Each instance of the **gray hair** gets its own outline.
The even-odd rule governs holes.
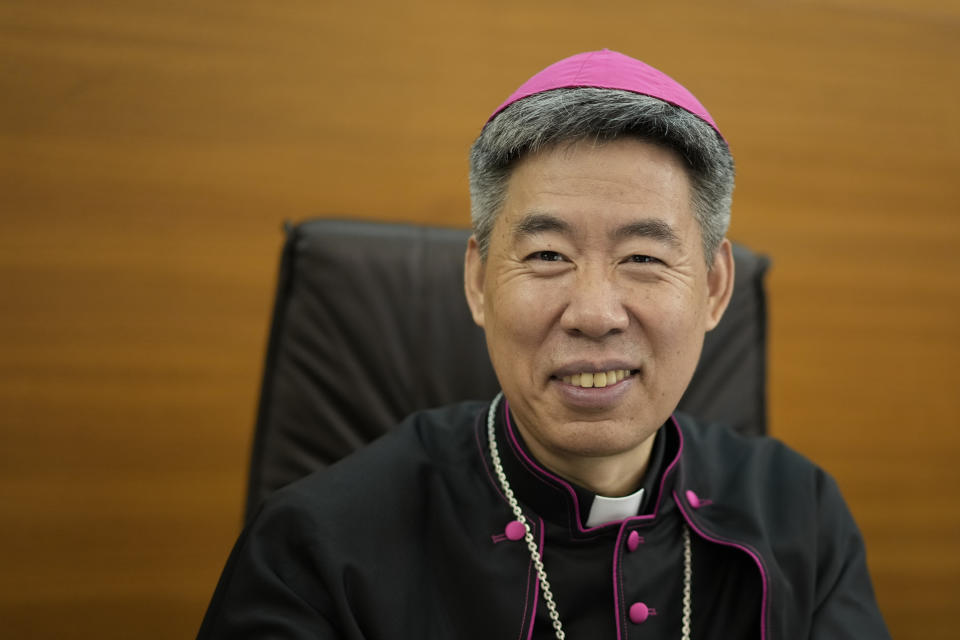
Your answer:
[[[561,144],[590,139],[600,143],[631,136],[675,151],[684,162],[691,180],[694,215],[700,227],[704,252],[709,267],[729,225],[734,179],[734,163],[727,144],[711,126],[688,111],[652,97],[626,91],[583,87],[556,89],[532,95],[511,104],[484,127],[470,150],[470,175],[471,217],[481,256],[486,259],[493,227],[504,201],[513,164],[522,156]]]

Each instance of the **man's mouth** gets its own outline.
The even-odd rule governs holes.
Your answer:
[[[617,369],[603,372],[585,372],[563,376],[561,379],[563,383],[583,388],[599,388],[613,385],[634,374],[634,370]]]

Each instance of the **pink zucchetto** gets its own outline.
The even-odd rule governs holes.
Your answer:
[[[552,64],[529,79],[495,110],[488,120],[493,120],[501,111],[514,102],[538,93],[562,88],[589,87],[624,90],[653,97],[674,105],[692,113],[710,125],[723,138],[711,115],[687,89],[667,75],[651,66],[621,53],[605,49],[575,55]]]

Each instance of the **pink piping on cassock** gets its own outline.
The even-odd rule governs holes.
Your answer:
[[[675,490],[673,493],[674,499],[684,519],[690,528],[694,530],[700,537],[713,543],[738,549],[748,554],[755,562],[760,572],[762,581],[761,622],[761,640],[766,640],[766,625],[768,590],[768,581],[765,569],[758,554],[747,546],[738,543],[727,541],[708,535],[694,523],[685,510]]]

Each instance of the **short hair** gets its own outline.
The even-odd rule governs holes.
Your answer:
[[[563,144],[591,140],[601,143],[624,137],[631,137],[662,146],[677,153],[687,167],[692,187],[691,201],[701,233],[704,253],[709,268],[712,264],[713,257],[728,228],[734,183],[734,163],[727,144],[714,128],[688,111],[653,97],[622,90],[585,87],[555,89],[532,95],[512,103],[487,123],[471,147],[470,156],[471,218],[481,257],[486,260],[492,230],[505,198],[509,179],[515,162],[522,156]]]

